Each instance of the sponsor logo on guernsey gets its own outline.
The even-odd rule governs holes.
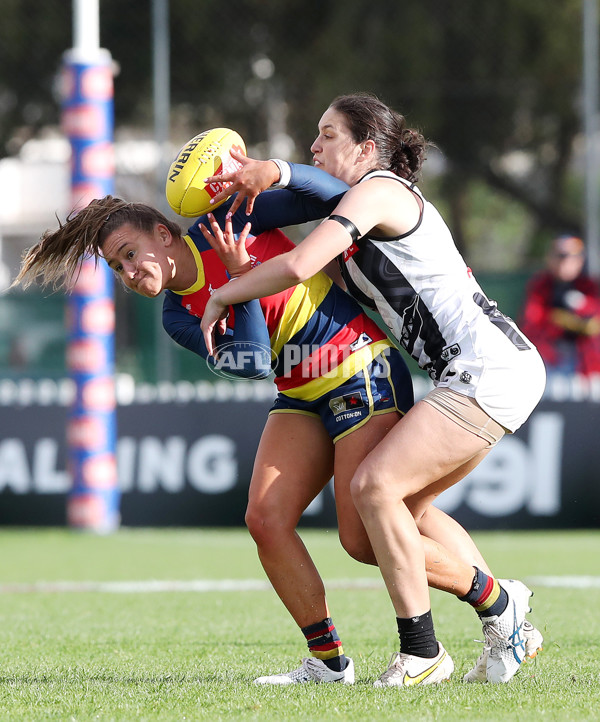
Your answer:
[[[443,349],[441,356],[442,360],[447,362],[459,355],[460,355],[461,351],[459,344],[454,344]]]
[[[346,261],[356,253],[357,253],[359,249],[358,244],[354,243],[346,249],[343,253],[343,258],[344,262]]]
[[[358,338],[355,341],[351,343],[349,347],[352,352],[354,352],[368,345],[372,342],[372,338],[366,333],[362,332]]]
[[[353,392],[334,398],[329,401],[329,405],[331,410],[336,417],[342,414],[344,414],[343,418],[348,418],[348,412],[354,411],[356,412],[350,415],[357,416],[361,414],[357,410],[364,407],[365,405],[362,399],[360,392]]]

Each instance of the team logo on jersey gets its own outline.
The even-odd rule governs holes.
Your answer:
[[[454,345],[444,348],[441,354],[441,358],[446,362],[448,362],[453,358],[457,356],[461,353],[461,349],[459,344],[452,344]]]
[[[338,415],[346,412],[364,407],[365,405],[362,399],[360,392],[353,392],[355,393],[350,393],[331,399],[329,403],[330,408],[334,415]]]
[[[362,332],[358,338],[355,341],[351,343],[349,347],[352,352],[354,352],[368,345],[372,342],[372,338],[366,333]]]
[[[462,371],[459,378],[462,383],[467,384],[471,383],[472,377],[472,375],[466,371]]]
[[[356,253],[358,252],[359,248],[359,247],[356,243],[352,243],[352,245],[347,248],[343,253],[343,258],[344,262],[345,262]]]

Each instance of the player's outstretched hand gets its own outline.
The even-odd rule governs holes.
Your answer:
[[[236,278],[251,269],[250,255],[246,249],[246,242],[251,226],[250,222],[246,224],[237,239],[233,232],[231,211],[226,216],[224,232],[221,228],[213,215],[209,213],[207,217],[210,224],[210,230],[202,223],[197,224],[206,240],[215,251],[225,266],[231,278]]]
[[[253,209],[255,198],[262,192],[278,181],[280,177],[280,171],[276,164],[271,161],[261,161],[249,158],[234,146],[230,152],[231,156],[241,164],[241,168],[234,172],[208,177],[203,181],[208,184],[214,182],[229,184],[223,190],[212,199],[210,203],[215,204],[237,193],[229,211],[234,214],[246,199],[246,214],[250,215]]]

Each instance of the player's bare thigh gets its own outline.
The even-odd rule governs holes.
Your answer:
[[[489,448],[489,442],[462,427],[426,402],[420,401],[406,414],[401,423],[395,425],[377,447],[360,466],[352,487],[353,494],[366,494],[371,497],[376,497],[378,506],[419,495],[434,484],[436,494],[441,494],[444,478],[449,486],[459,480],[460,474],[452,474]]]
[[[369,453],[375,449],[393,427],[401,420],[401,416],[396,412],[372,416],[367,423],[341,439],[335,445],[335,463],[334,486],[340,541],[348,553],[359,561],[372,564],[376,563],[369,540],[350,493],[350,484],[357,468]]]
[[[248,514],[255,514],[284,526],[294,527],[305,509],[327,484],[333,473],[334,446],[320,419],[315,416],[294,413],[270,414],[267,420],[256,455],[249,493]]]

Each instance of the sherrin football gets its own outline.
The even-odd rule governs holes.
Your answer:
[[[232,146],[239,146],[245,154],[246,150],[244,142],[239,133],[227,128],[217,128],[205,131],[195,136],[182,147],[170,167],[166,182],[166,195],[168,203],[174,212],[183,217],[197,217],[214,210],[227,199],[211,206],[210,200],[230,184],[218,182],[205,184],[204,179],[211,176],[232,172],[239,168],[240,164],[230,156],[229,152]]]

